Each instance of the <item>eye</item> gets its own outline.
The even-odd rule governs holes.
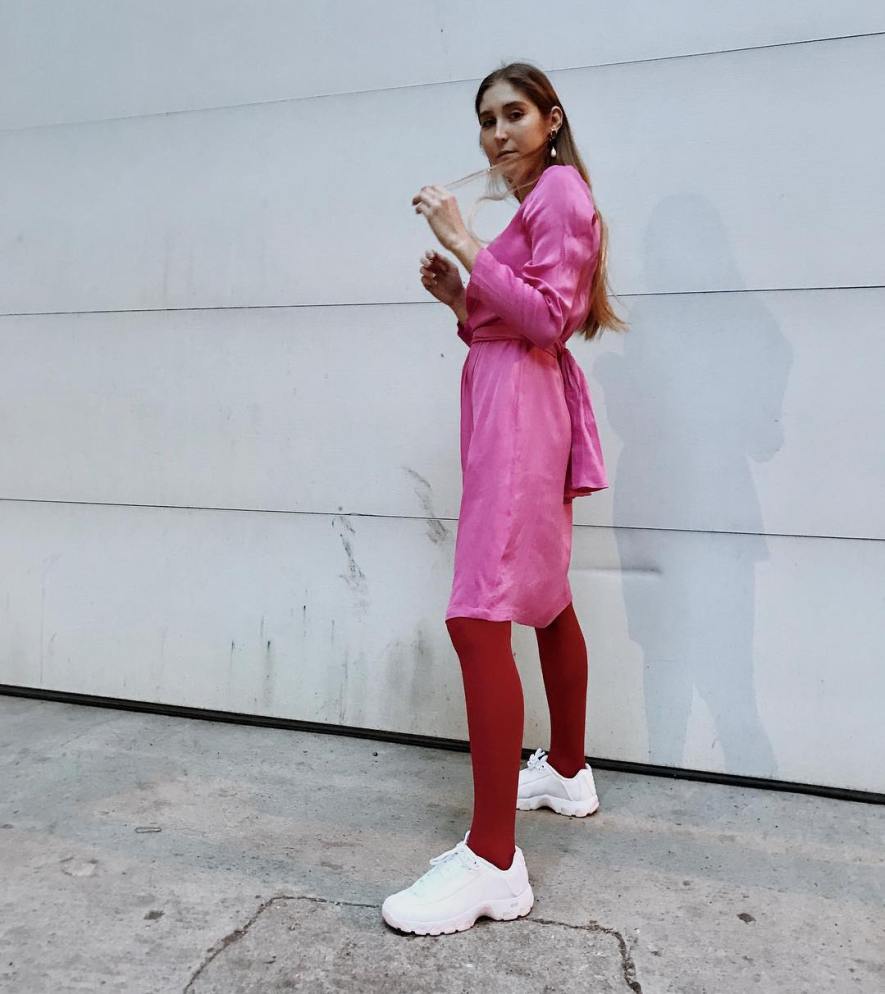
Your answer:
[[[522,112],[518,111],[513,111],[508,116],[513,120],[515,114],[515,119],[519,119],[523,116]],[[481,127],[485,128],[489,124],[494,123],[494,119],[486,119],[481,123]]]

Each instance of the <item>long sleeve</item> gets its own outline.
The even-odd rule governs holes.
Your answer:
[[[549,347],[562,335],[568,323],[576,298],[587,290],[599,248],[599,223],[585,182],[574,166],[548,166],[525,202],[523,220],[531,248],[531,258],[517,274],[507,265],[497,260],[486,245],[476,255],[469,280],[473,294],[509,325],[540,347]]]
[[[469,347],[471,343],[473,335],[473,329],[470,327],[469,316],[466,322],[457,321],[457,334],[465,343]]]

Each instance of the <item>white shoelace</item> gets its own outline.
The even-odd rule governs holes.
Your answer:
[[[528,768],[533,769],[541,765],[542,762],[546,759],[547,753],[544,749],[538,747],[528,760]]]
[[[466,841],[469,830],[464,839],[448,850],[430,859],[431,869],[425,872],[412,886],[412,891],[422,892],[430,882],[462,868],[471,868],[475,866],[476,862],[472,854],[468,851]]]
[[[466,846],[463,840],[457,844],[457,845],[443,853],[429,860],[430,864],[433,865],[439,864],[444,862],[454,855],[464,853],[465,857],[467,855],[465,851]]]

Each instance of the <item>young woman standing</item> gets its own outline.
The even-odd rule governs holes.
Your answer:
[[[381,908],[385,922],[403,931],[435,935],[469,928],[482,915],[501,920],[528,914],[534,899],[522,851],[515,843],[515,810],[547,806],[566,815],[590,815],[599,807],[592,775],[584,754],[588,670],[586,646],[574,609],[568,576],[572,535],[572,498],[606,488],[607,481],[586,378],[564,343],[577,329],[590,339],[603,327],[626,328],[609,307],[606,285],[606,231],[562,106],[548,76],[530,64],[514,63],[495,70],[481,82],[475,100],[482,150],[520,204],[511,222],[493,241],[483,247],[463,223],[455,196],[441,186],[425,186],[412,200],[441,243],[472,273],[465,290],[455,264],[433,250],[421,262],[422,285],[456,312],[458,334],[469,347],[461,378],[461,463],[463,484],[451,595],[445,621],[463,673],[474,787],[473,820],[462,842],[431,861],[431,869],[409,887],[386,898]],[[524,711],[522,686],[511,648],[511,621],[535,627],[551,723],[551,751],[537,750],[520,772]]]

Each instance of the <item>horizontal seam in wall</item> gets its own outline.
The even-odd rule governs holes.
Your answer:
[[[11,312],[0,312],[0,318],[109,314],[163,313],[227,311],[261,311],[271,309],[291,309],[413,306],[436,305],[435,301],[361,301],[353,302],[302,303],[235,305],[202,305],[175,307],[137,308],[120,308],[73,310]],[[668,296],[724,295],[750,293],[757,294],[774,293],[833,292],[855,290],[885,290],[885,284],[861,284],[855,285],[721,289],[705,290],[687,290],[611,293],[617,299],[643,299]]]
[[[114,117],[53,122],[0,129],[0,135],[56,128],[139,120],[176,115],[206,113],[350,96],[356,96],[433,86],[451,85],[477,81],[472,77],[454,80],[441,80],[349,91],[340,91],[232,104],[149,112],[142,114],[119,115]],[[707,58],[730,54],[746,53],[781,48],[820,44],[874,37],[885,35],[885,30],[850,34],[786,41],[699,52],[690,52],[630,60],[625,60],[549,69],[550,74],[573,72],[665,62],[695,58]]]
[[[55,504],[97,507],[130,507],[172,510],[191,510],[261,514],[284,514],[308,516],[362,518],[384,520],[435,521],[456,524],[459,519],[440,516],[412,515],[390,515],[342,511],[315,511],[291,509],[253,508],[189,505],[176,505],[127,502],[58,500],[35,498],[21,498],[0,496],[0,502],[17,503]],[[594,528],[610,530],[628,530],[685,533],[690,534],[747,536],[762,538],[793,538],[869,542],[884,542],[885,537],[841,535],[824,535],[800,533],[751,532],[737,530],[677,528],[662,526],[581,523],[575,522],[573,528]]]

